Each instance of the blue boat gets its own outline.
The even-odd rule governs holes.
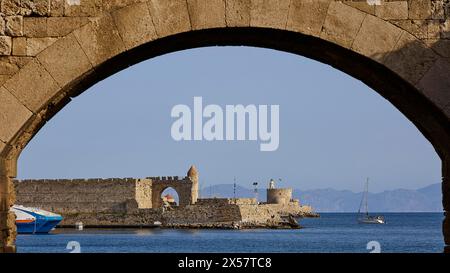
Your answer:
[[[16,221],[17,231],[20,234],[35,234],[39,233],[43,234],[48,233],[56,227],[64,218],[60,215],[43,210],[36,208],[32,208],[16,205],[11,208],[11,211],[15,213],[16,217]]]

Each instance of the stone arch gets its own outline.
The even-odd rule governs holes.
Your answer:
[[[175,204],[176,202],[175,206],[178,206],[180,202],[179,200],[180,200],[178,192],[173,188],[172,187],[168,187],[162,191],[160,197],[160,199],[164,197],[165,195],[165,193],[170,195],[174,198]]]
[[[186,206],[192,203],[191,196],[191,192],[192,184],[184,181],[154,181],[152,184],[152,208],[158,208],[162,207],[162,203],[161,196],[163,192],[167,189],[171,188],[177,192],[179,200],[178,206]]]
[[[217,45],[242,45],[272,48],[305,56],[330,65],[364,82],[389,101],[414,123],[431,143],[442,160],[443,192],[444,211],[450,211],[450,189],[448,178],[450,171],[450,130],[449,126],[450,106],[450,70],[449,53],[442,49],[446,41],[440,38],[425,41],[407,27],[402,27],[393,23],[397,19],[405,19],[403,13],[392,13],[392,2],[383,3],[381,7],[373,7],[363,3],[356,4],[349,1],[320,0],[314,1],[262,0],[124,0],[116,7],[108,1],[102,2],[104,10],[81,6],[79,11],[86,13],[91,19],[59,38],[51,45],[35,56],[7,80],[0,88],[0,229],[1,251],[14,251],[14,224],[7,208],[14,202],[14,190],[11,182],[17,172],[16,161],[22,150],[44,124],[73,98],[97,82],[131,65],[150,58],[174,51],[197,47]],[[447,217],[443,225],[446,245],[450,245],[450,221]],[[398,1],[411,11],[406,16],[416,16],[411,10],[407,1]]]
[[[161,201],[162,196],[165,191],[171,189],[176,192],[177,196],[178,196],[178,200],[177,205],[179,205],[181,201],[180,195],[177,190],[170,186],[168,186],[161,190],[161,191],[159,195],[157,200],[153,200],[152,205],[153,208],[158,208],[162,206],[163,205]]]

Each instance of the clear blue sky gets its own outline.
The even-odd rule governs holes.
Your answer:
[[[151,59],[127,69],[97,84],[75,99],[53,118],[30,143],[20,157],[18,178],[59,178],[134,177],[184,175],[192,163],[198,166],[202,186],[233,182],[234,176],[241,185],[248,187],[255,181],[266,184],[270,178],[282,178],[284,185],[302,189],[331,188],[360,191],[367,176],[371,178],[371,192],[400,188],[414,189],[440,181],[440,161],[432,146],[406,118],[386,100],[361,82],[327,65],[295,55],[271,50],[246,47],[210,47],[178,52]],[[177,104],[193,105],[193,96],[202,96],[205,104],[217,104],[223,107],[227,104],[280,104],[280,146],[276,152],[260,152],[258,141],[236,142],[175,142],[169,133],[174,120],[170,115],[172,107]]]

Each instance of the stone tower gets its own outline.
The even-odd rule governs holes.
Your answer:
[[[192,204],[194,204],[197,202],[198,196],[198,172],[195,166],[193,165],[192,165],[189,170],[187,174],[187,175],[192,182],[191,196]]]

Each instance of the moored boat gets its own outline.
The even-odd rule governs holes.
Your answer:
[[[385,220],[383,216],[370,216],[368,210],[368,190],[369,178],[367,178],[365,189],[361,202],[360,207],[358,211],[358,215],[360,215],[358,219],[358,223],[363,224],[385,224]],[[365,212],[363,213],[361,212],[363,204]]]
[[[57,214],[40,209],[36,208],[31,208],[18,205],[14,205],[10,210],[16,214],[16,219],[17,233],[22,234],[49,233],[53,229],[63,220],[62,216]]]

